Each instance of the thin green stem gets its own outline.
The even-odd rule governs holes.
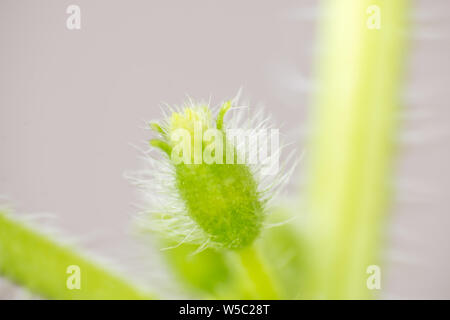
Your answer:
[[[242,249],[237,252],[242,270],[242,275],[239,279],[243,287],[246,287],[249,293],[250,299],[280,299],[279,290],[275,282],[275,279],[259,251],[256,244],[253,244],[252,246]]]

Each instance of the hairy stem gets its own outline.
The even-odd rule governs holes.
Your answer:
[[[56,242],[16,220],[4,213],[0,212],[0,275],[5,276],[14,282],[45,298],[54,299],[150,299],[154,297],[89,259],[77,253],[71,247]],[[68,268],[75,265],[79,271],[80,289],[69,286],[68,282],[76,284],[77,279],[73,278],[73,282],[71,276],[77,276],[74,269]]]
[[[329,299],[363,299],[373,297],[366,285],[368,276],[366,272],[368,265],[378,265],[387,206],[391,193],[390,189],[392,160],[394,151],[393,144],[396,134],[396,117],[399,105],[398,95],[402,61],[405,48],[406,23],[408,0],[332,0],[324,1],[325,17],[321,30],[321,50],[318,69],[319,86],[314,105],[313,124],[313,137],[311,143],[310,181],[308,198],[310,221],[309,233],[311,261],[311,297]]]

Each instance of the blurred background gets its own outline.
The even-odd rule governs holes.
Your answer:
[[[321,13],[316,0],[247,1],[165,0],[137,1],[49,1],[0,0],[0,194],[3,202],[13,207],[18,214],[29,213],[31,219],[39,220],[48,228],[73,238],[85,248],[117,263],[140,279],[170,289],[172,281],[151,248],[141,246],[130,237],[130,218],[136,212],[137,194],[124,177],[124,173],[142,167],[135,145],[144,148],[150,135],[144,128],[146,120],[161,118],[160,103],[181,104],[188,95],[195,99],[211,100],[213,106],[234,96],[243,87],[243,100],[256,108],[265,107],[272,115],[286,141],[297,142],[299,150],[306,150],[308,109],[315,84],[312,77],[317,45],[317,26]],[[403,98],[402,124],[394,181],[396,193],[391,213],[383,279],[382,297],[389,299],[434,298],[450,298],[450,111],[447,94],[450,77],[450,3],[446,0],[417,0],[413,3]],[[81,8],[81,30],[68,30],[66,8],[73,3]],[[0,298],[21,298],[26,294],[0,277]],[[297,187],[302,187],[303,168],[301,163],[288,191],[298,196]]]

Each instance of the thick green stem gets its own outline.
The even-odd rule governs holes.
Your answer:
[[[313,137],[311,143],[310,181],[308,198],[310,221],[309,235],[311,255],[310,298],[345,299],[351,298],[362,299],[373,297],[365,284],[369,275],[365,272],[370,264],[378,266],[387,206],[390,195],[391,170],[396,132],[396,118],[399,106],[398,97],[401,68],[405,49],[406,23],[409,0],[331,0],[324,1],[325,17],[321,30],[321,50],[318,68],[319,85],[313,112]]]
[[[154,297],[115,274],[77,253],[70,247],[56,242],[5,214],[0,211],[0,275],[6,277],[16,283],[24,286],[31,291],[45,298],[56,299],[150,299]],[[81,283],[78,290],[76,282]]]

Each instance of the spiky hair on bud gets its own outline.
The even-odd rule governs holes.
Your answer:
[[[137,224],[141,230],[156,233],[178,245],[185,243],[198,244],[199,251],[208,247],[238,249],[248,246],[257,238],[263,228],[269,202],[288,178],[293,169],[286,171],[282,165],[275,173],[263,174],[264,163],[255,161],[254,151],[259,154],[260,150],[255,150],[257,140],[235,142],[229,134],[229,129],[236,129],[256,137],[259,133],[270,130],[268,118],[264,118],[261,113],[252,116],[248,120],[242,117],[242,107],[238,107],[235,99],[224,102],[221,106],[214,108],[205,103],[194,103],[191,99],[181,107],[167,107],[163,121],[150,123],[150,128],[156,136],[150,143],[151,148],[143,153],[147,168],[128,176],[131,180],[143,193],[144,203],[137,217]],[[278,161],[280,152],[278,132],[271,144],[271,154]],[[232,120],[225,122],[225,116],[229,113],[233,113]],[[267,145],[261,150],[267,154]]]

